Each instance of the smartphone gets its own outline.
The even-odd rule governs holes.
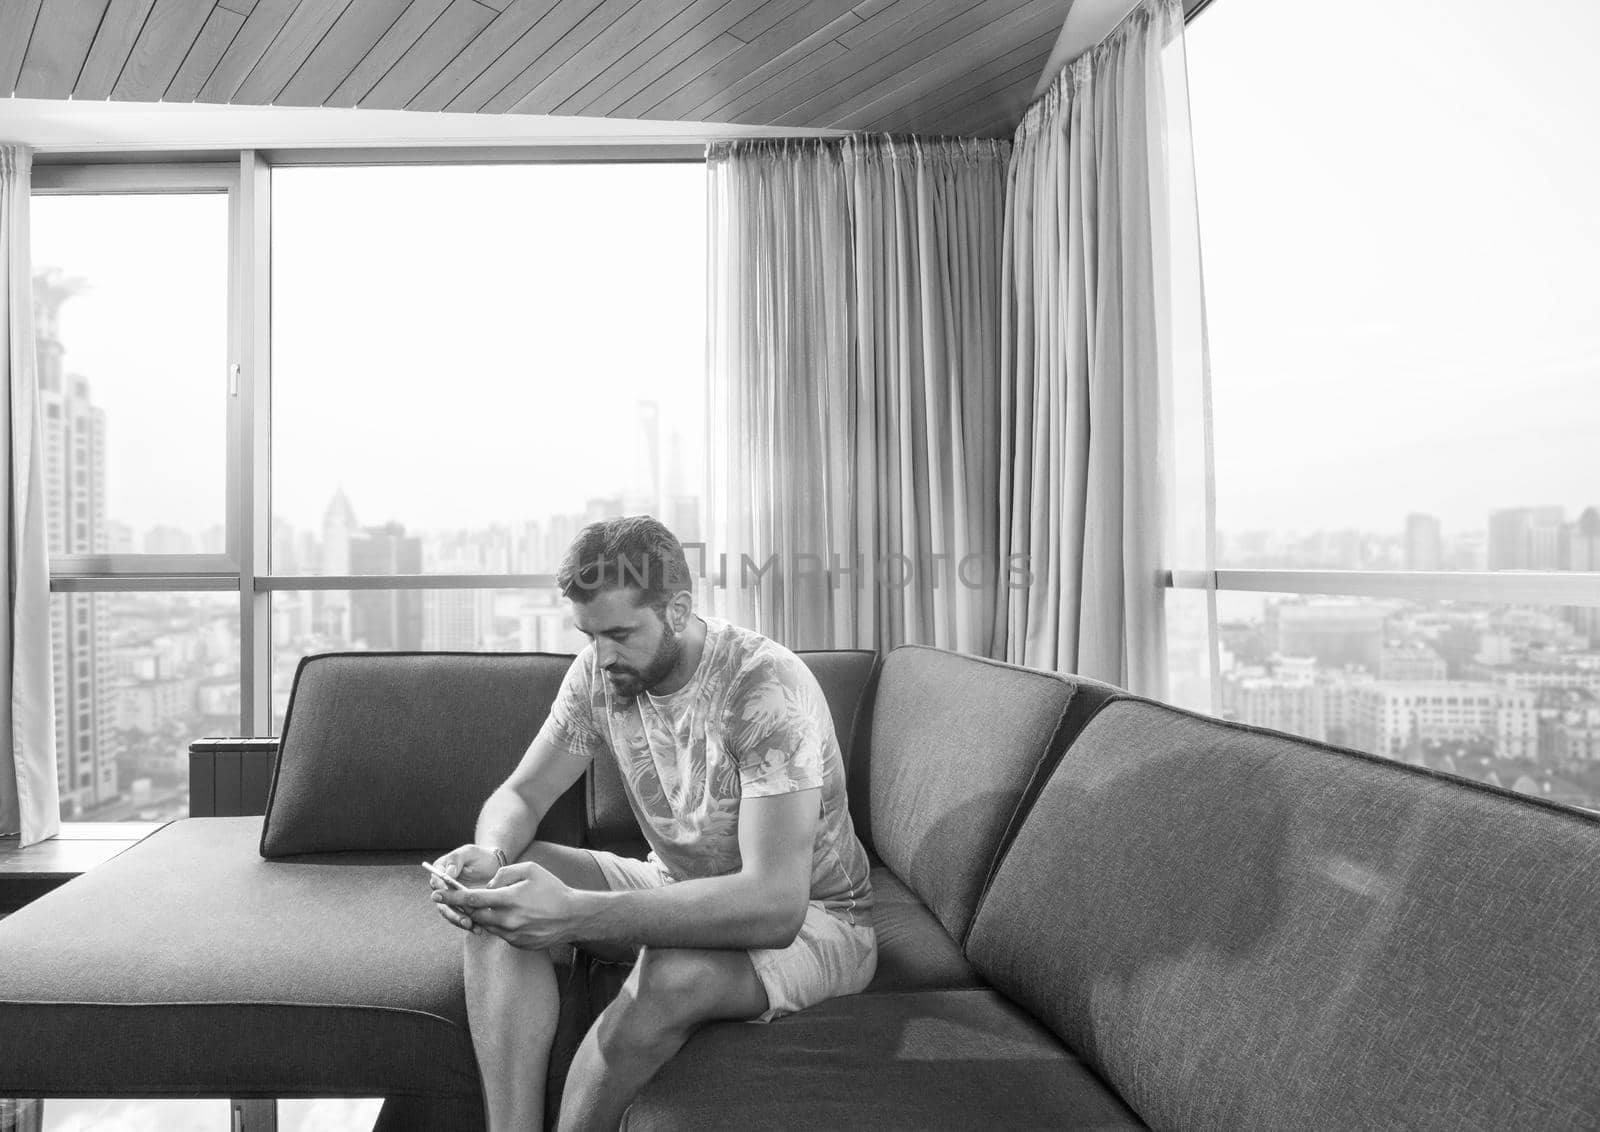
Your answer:
[[[467,890],[469,886],[427,861],[422,861],[421,866],[435,876],[440,878],[450,887],[460,890]]]

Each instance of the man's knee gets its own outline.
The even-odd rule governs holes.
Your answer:
[[[559,1006],[562,957],[545,950],[518,949],[489,933],[465,933],[462,961],[468,1016],[473,1025],[479,1025],[485,1017],[537,1015],[548,1015],[552,1026]]]
[[[611,1037],[619,1043],[648,1045],[662,1037],[680,1033],[712,1017],[717,999],[716,981],[718,973],[715,963],[703,953],[692,950],[646,948],[640,951],[634,974],[619,996],[620,1009]]]
[[[703,952],[695,950],[647,948],[641,950],[638,960],[639,996],[672,1016],[692,1019],[711,1009],[717,999],[719,969],[714,959]]]
[[[517,948],[490,932],[463,932],[463,967],[469,978],[507,978],[520,981],[536,976],[542,969],[552,965],[569,966],[571,962],[571,948],[531,949]]]

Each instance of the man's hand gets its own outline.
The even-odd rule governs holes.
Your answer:
[[[498,870],[485,887],[467,891],[451,890],[436,880],[433,899],[477,928],[499,937],[517,948],[540,949],[576,939],[573,891],[542,867],[531,862],[519,862]]]
[[[435,866],[470,887],[480,887],[490,882],[500,868],[499,860],[493,850],[474,844],[467,844],[447,853],[434,862]],[[443,917],[455,926],[471,931],[475,926],[471,918],[440,902],[437,907]],[[452,891],[444,881],[430,875],[428,879],[433,892]]]

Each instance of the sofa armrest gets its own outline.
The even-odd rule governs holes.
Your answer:
[[[279,746],[277,737],[207,737],[193,741],[189,747],[190,817],[261,815],[265,813],[274,764]]]

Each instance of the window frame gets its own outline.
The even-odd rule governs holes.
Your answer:
[[[1414,600],[1447,600],[1494,604],[1572,607],[1600,607],[1600,572],[1570,571],[1375,571],[1247,568],[1206,570],[1168,570],[1163,585],[1175,589],[1390,598]]]
[[[705,165],[705,149],[701,144],[667,143],[596,146],[290,149],[231,148],[213,153],[143,152],[53,153],[36,157],[29,196],[217,191],[229,192],[229,266],[227,412],[225,551],[223,555],[76,555],[51,558],[50,592],[237,592],[240,605],[239,645],[240,713],[238,735],[272,735],[271,595],[289,591],[554,588],[555,574],[273,575],[269,556],[271,513],[271,193],[273,169],[323,165],[649,164],[666,163]]]
[[[88,588],[111,590],[118,587],[99,584],[111,579],[190,579],[207,583],[200,588],[232,588],[214,585],[219,580],[239,578],[241,516],[239,506],[241,410],[241,299],[238,267],[241,257],[241,182],[239,161],[213,163],[40,165],[33,170],[30,196],[143,195],[225,193],[228,199],[228,230],[227,357],[217,382],[228,392],[224,466],[224,550],[222,554],[163,555],[138,553],[53,555],[50,560],[51,592]],[[187,585],[155,588],[194,588]]]

